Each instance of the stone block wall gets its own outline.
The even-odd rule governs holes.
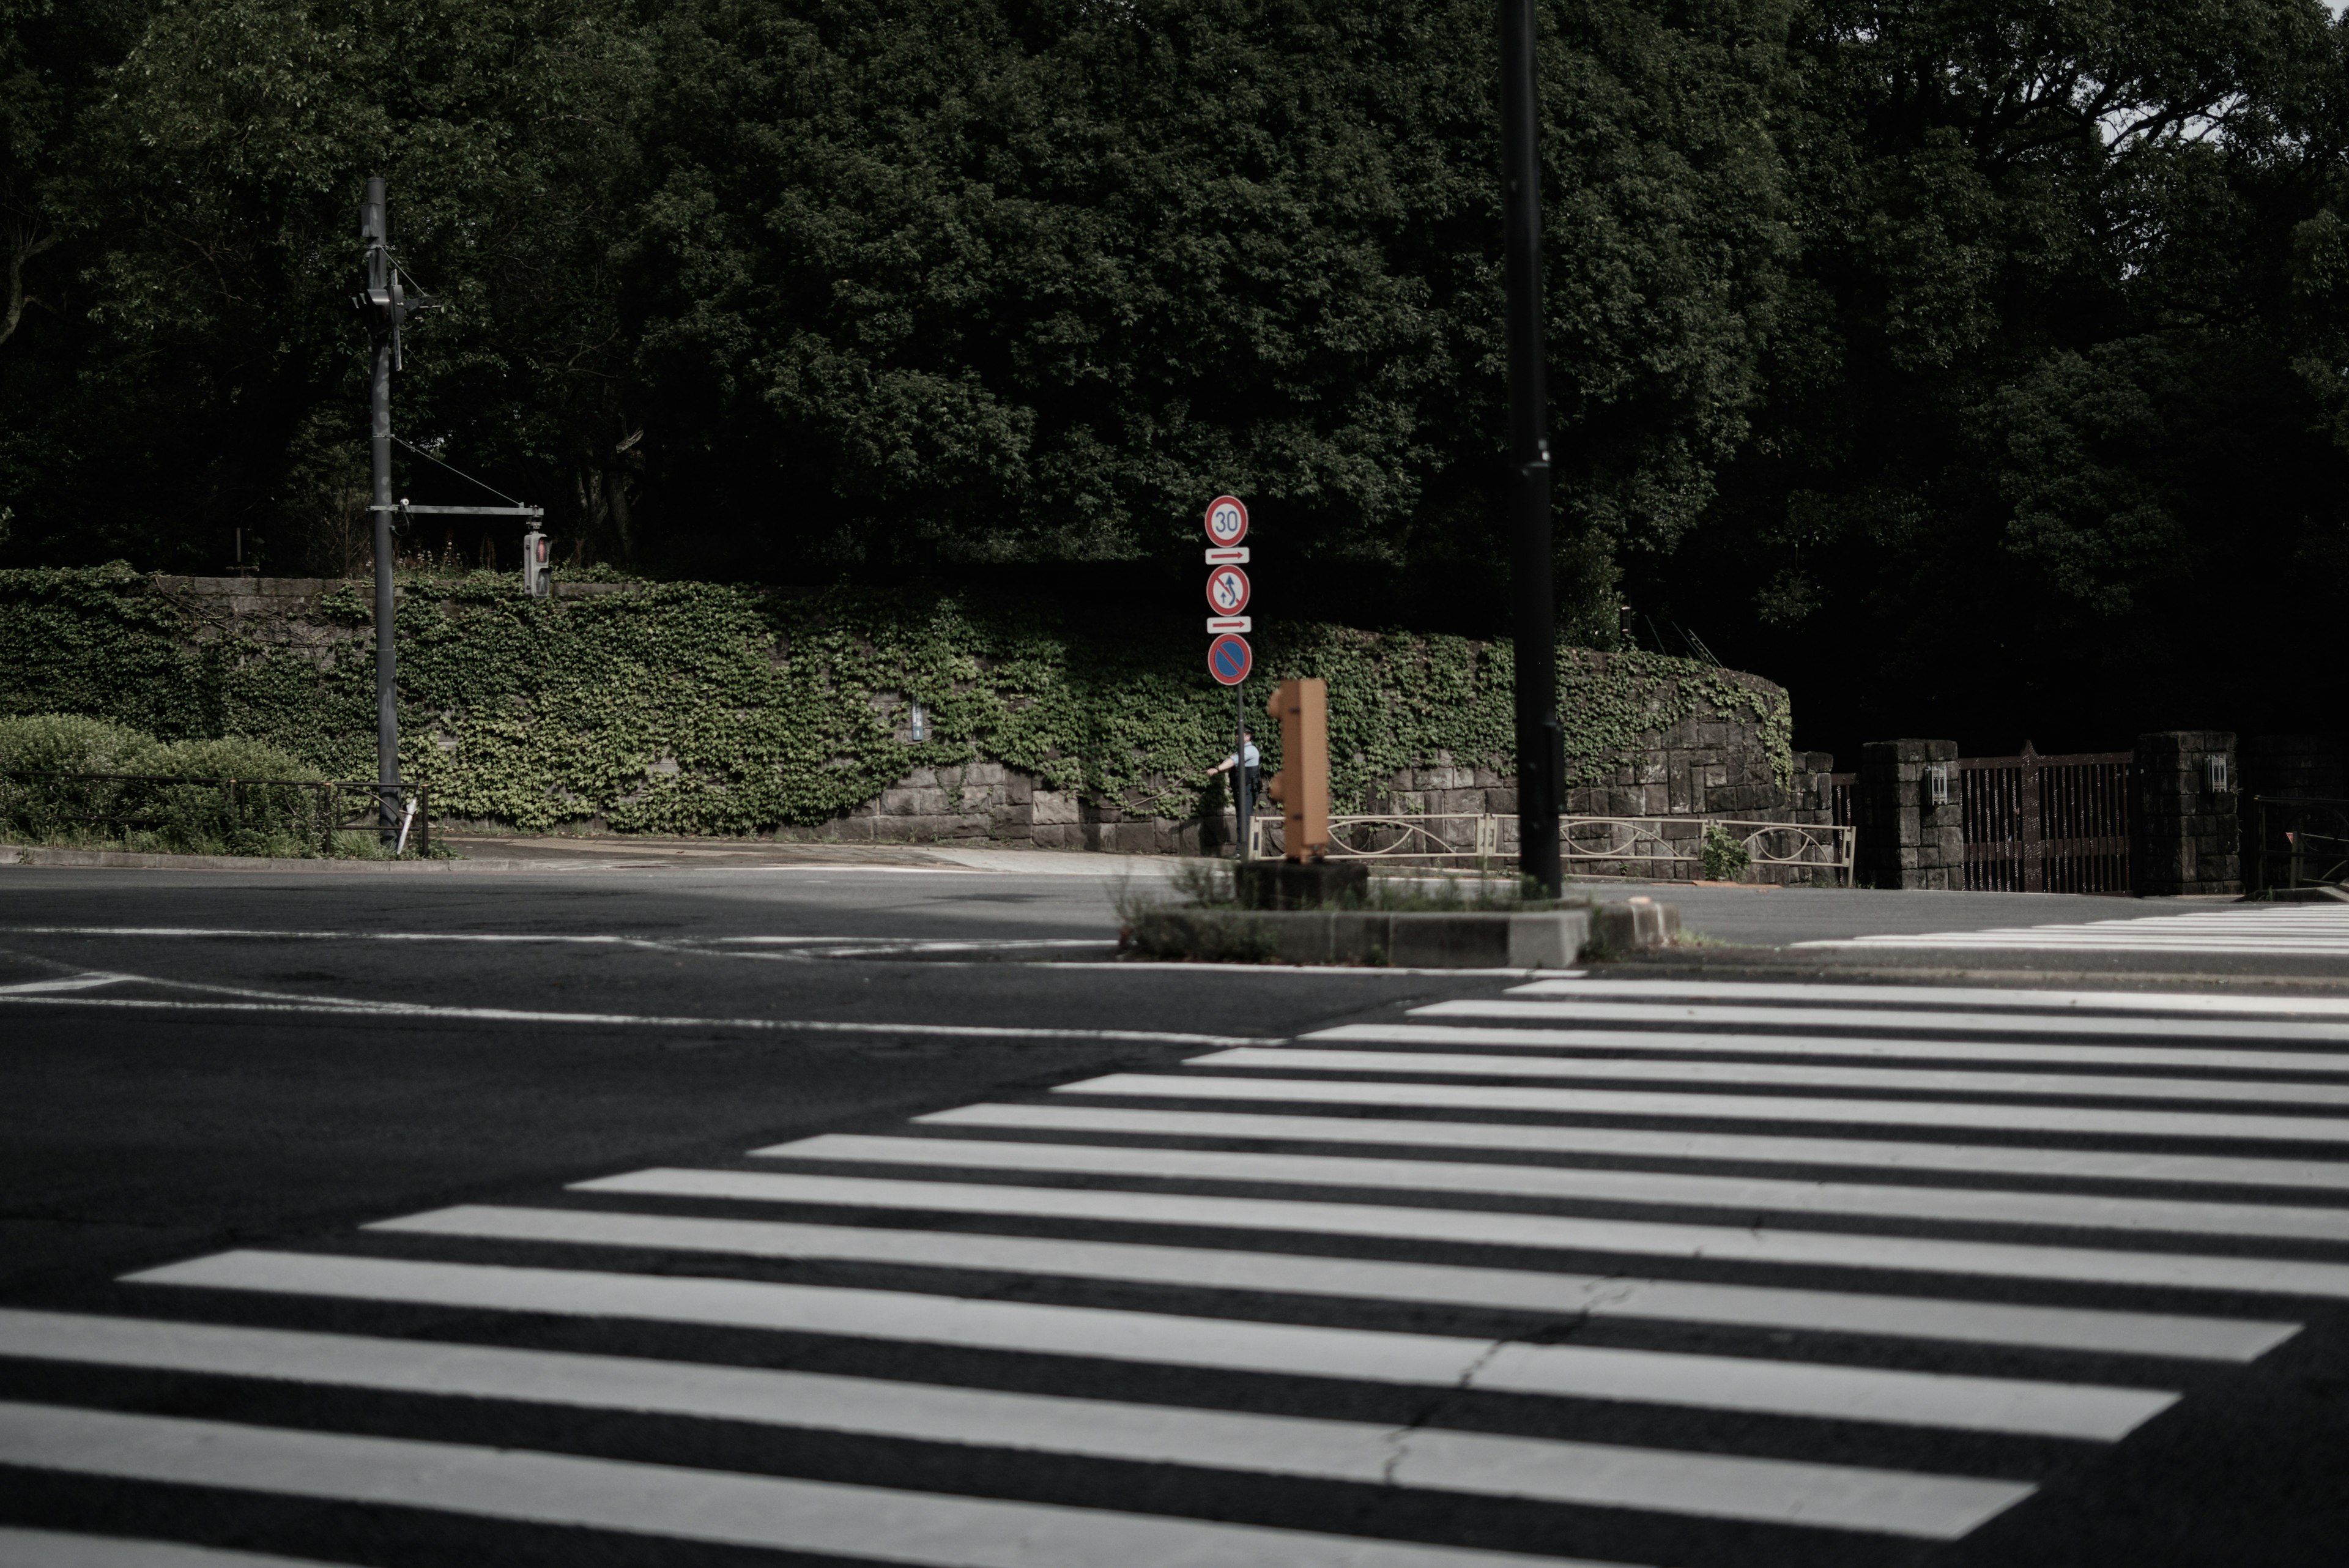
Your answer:
[[[1795,772],[1788,790],[1785,819],[1793,823],[1813,826],[1826,826],[1835,823],[1834,791],[1835,759],[1832,753],[1822,752],[1794,753]]]
[[[2140,735],[2137,741],[2131,807],[2131,862],[2134,890],[2140,896],[2240,893],[2241,857],[2235,763],[2236,735],[2221,731],[2178,731]],[[2213,757],[2224,762],[2226,786],[2213,788],[2209,767]]]
[[[1892,888],[1956,889],[1963,888],[1964,850],[1959,794],[1952,775],[1947,804],[1937,805],[1930,801],[1926,780],[1929,766],[1954,764],[1959,751],[1955,741],[1909,739],[1865,744],[1855,795],[1857,832],[1856,879],[1862,886]]]
[[[1570,815],[1721,817],[1754,820],[1784,820],[1789,803],[1789,791],[1779,784],[1762,740],[1751,725],[1715,715],[1693,715],[1647,737],[1644,751],[1593,781],[1567,790],[1566,809]]]

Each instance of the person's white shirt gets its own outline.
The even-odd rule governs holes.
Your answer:
[[[1246,768],[1258,768],[1260,764],[1260,753],[1258,748],[1252,741],[1245,744],[1244,760],[1239,764]],[[1228,769],[1236,765],[1234,757],[1227,755],[1220,766],[1225,769]]]

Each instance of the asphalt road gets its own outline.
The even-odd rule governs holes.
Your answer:
[[[1055,857],[905,864],[846,856],[813,862],[420,876],[0,870],[0,1563],[210,1564],[168,1543],[314,1563],[1237,1564],[1476,1568],[1565,1561],[1656,1564],[2339,1563],[2349,1520],[2349,911],[1988,896],[1662,889],[1715,944],[1568,977],[1119,964],[1112,901],[1164,872]]]

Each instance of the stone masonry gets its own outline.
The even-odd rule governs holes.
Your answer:
[[[1856,879],[1862,886],[1894,888],[1956,889],[1964,887],[1964,851],[1959,795],[1953,770],[1946,805],[1934,805],[1926,779],[1930,766],[1953,764],[1959,750],[1954,741],[1909,739],[1865,744],[1855,795],[1857,833]]]
[[[2178,731],[2139,735],[2136,745],[2131,819],[2132,889],[2140,896],[2240,894],[2241,857],[2235,770],[2236,735],[2224,731]],[[2224,769],[2224,783],[2214,786],[2210,765],[2215,758]]]

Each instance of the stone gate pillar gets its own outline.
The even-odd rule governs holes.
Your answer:
[[[2139,735],[2136,745],[2130,815],[2132,890],[2140,896],[2241,893],[2236,741],[2231,732],[2179,731]]]
[[[1892,888],[1956,889],[1964,887],[1962,831],[1956,772],[1957,743],[1953,741],[1913,739],[1865,743],[1856,792],[1856,880],[1862,886]],[[1935,802],[1929,769],[1944,769],[1946,800]]]

